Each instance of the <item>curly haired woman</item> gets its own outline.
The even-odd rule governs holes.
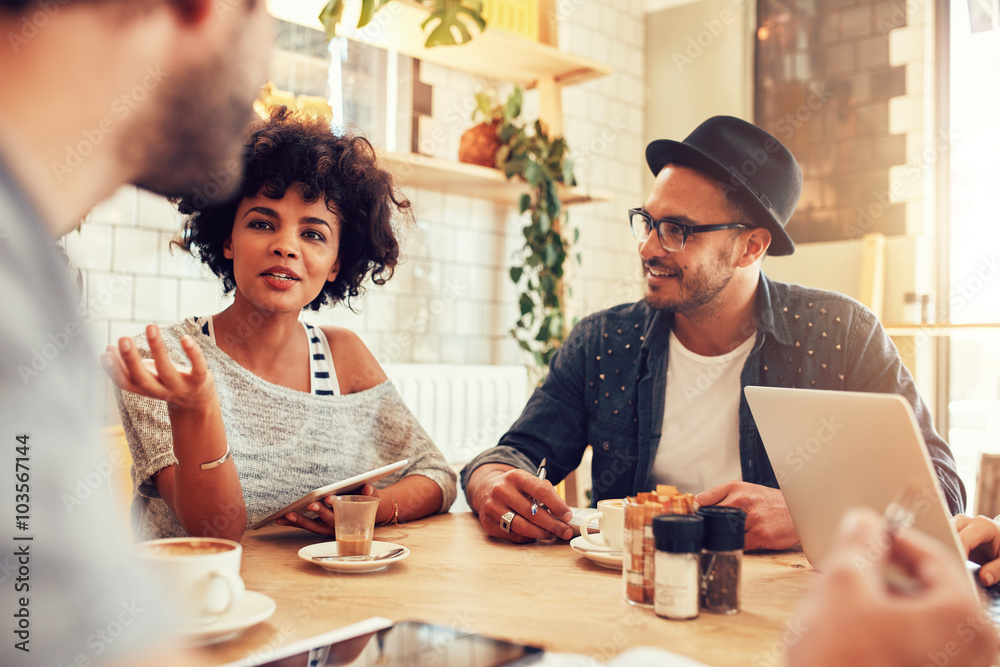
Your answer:
[[[300,312],[358,296],[367,277],[380,286],[391,277],[399,255],[392,216],[408,213],[409,202],[394,192],[392,176],[378,166],[372,146],[362,137],[333,134],[322,121],[304,119],[279,107],[253,131],[245,147],[246,178],[240,191],[231,200],[199,208],[193,198],[180,201],[179,210],[189,216],[179,245],[201,259],[221,279],[225,293],[234,292],[233,304],[214,316],[191,318],[167,327],[147,326],[146,334],[111,345],[101,359],[117,387],[120,412],[133,457],[133,529],[138,539],[206,534],[239,540],[246,528],[313,489],[404,458],[409,465],[381,481],[381,490],[367,484],[362,492],[380,498],[376,522],[402,521],[448,510],[456,496],[455,475],[396,392],[370,351],[354,333],[338,327],[314,327],[299,320]],[[332,535],[334,514],[321,502],[309,505],[316,518],[290,512],[277,522]]]

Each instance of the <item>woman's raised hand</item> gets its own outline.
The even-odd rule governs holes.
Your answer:
[[[145,396],[166,401],[171,409],[181,409],[202,408],[216,398],[213,377],[207,366],[202,350],[194,339],[186,335],[181,338],[181,345],[191,363],[191,368],[177,367],[171,362],[158,327],[152,323],[146,329],[152,359],[142,359],[133,341],[126,337],[120,339],[117,346],[110,345],[100,359],[107,373],[120,389]]]

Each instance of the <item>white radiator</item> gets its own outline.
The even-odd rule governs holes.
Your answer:
[[[384,369],[407,405],[450,463],[458,470],[480,452],[495,445],[520,414],[526,404],[530,389],[527,369],[522,366],[411,364],[390,364]],[[452,511],[468,509],[461,490]]]

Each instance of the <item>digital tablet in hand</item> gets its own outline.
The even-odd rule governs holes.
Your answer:
[[[316,514],[305,509],[311,502],[320,501],[327,496],[345,494],[360,489],[364,484],[374,482],[402,468],[407,464],[409,460],[402,460],[314,490],[251,526],[250,530],[256,530],[291,512],[295,512],[311,518]]]

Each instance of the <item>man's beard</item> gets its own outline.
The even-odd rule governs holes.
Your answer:
[[[668,312],[686,314],[693,312],[710,304],[729,283],[736,272],[729,259],[734,245],[730,244],[717,255],[714,262],[689,272],[679,267],[668,267],[657,261],[643,262],[644,274],[652,267],[657,270],[677,274],[677,278],[670,278],[677,283],[674,295],[651,290],[647,283],[645,300],[651,308]]]
[[[242,144],[250,121],[253,117],[252,98],[238,69],[216,57],[212,62],[199,65],[175,77],[168,76],[162,81],[154,105],[136,131],[145,134],[122,146],[122,150],[136,152],[125,159],[144,165],[144,169],[134,181],[135,185],[168,197],[195,196],[206,203],[223,201],[237,191],[242,183],[244,164]],[[232,72],[232,76],[219,76],[219,70]]]

